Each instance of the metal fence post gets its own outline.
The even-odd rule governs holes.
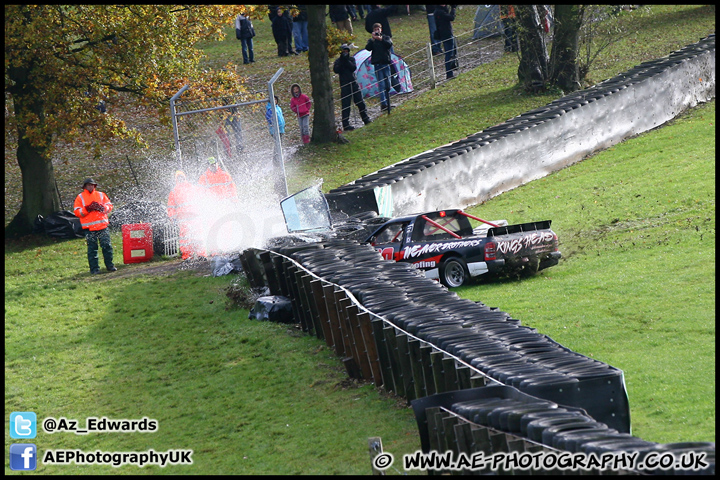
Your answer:
[[[284,161],[277,114],[275,101],[274,88],[274,84],[282,73],[285,70],[281,67],[273,76],[268,83],[269,99],[272,109],[273,124],[275,129],[275,155],[278,161],[282,178],[282,189],[284,189],[284,195],[288,196],[287,182],[285,172]]]
[[[180,149],[179,144],[179,139],[177,121],[176,113],[175,102],[189,87],[186,83],[170,100],[171,114],[173,127],[173,131],[175,144],[176,154],[179,166],[182,168],[182,158]]]
[[[385,475],[385,471],[377,469],[374,461],[375,457],[382,453],[383,453],[383,449],[381,437],[368,437],[368,443],[369,451],[371,459],[371,463],[373,475]]]
[[[427,52],[428,62],[430,77],[430,81],[431,89],[436,89],[436,80],[434,68],[434,62],[431,43],[427,43],[426,52]]]

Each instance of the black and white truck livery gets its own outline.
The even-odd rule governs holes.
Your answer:
[[[506,221],[489,222],[456,209],[450,209],[394,218],[380,225],[366,240],[380,252],[385,259],[411,263],[418,268],[424,270],[427,277],[436,279],[448,287],[459,287],[471,278],[486,274],[531,274],[557,264],[561,256],[558,246],[558,237],[550,228],[551,220],[520,224],[508,225]],[[480,226],[473,229],[470,218],[481,222]]]

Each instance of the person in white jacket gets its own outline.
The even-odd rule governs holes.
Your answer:
[[[241,14],[236,17],[235,24],[236,38],[240,40],[242,45],[243,64],[254,63],[253,38],[255,34],[254,28],[250,19]]]

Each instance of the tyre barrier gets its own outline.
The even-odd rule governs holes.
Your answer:
[[[318,337],[341,358],[350,378],[367,380],[411,402],[418,424],[423,452],[452,450],[455,455],[483,452],[486,457],[499,452],[551,452],[596,453],[632,451],[642,456],[651,452],[680,453],[689,451],[706,453],[704,469],[689,471],[616,469],[615,473],[691,473],[714,474],[714,443],[656,444],[631,436],[629,408],[622,370],[573,352],[498,309],[465,299],[429,279],[409,264],[385,261],[372,247],[342,238],[269,250],[249,249],[240,254],[243,268],[252,287],[268,287],[272,295],[283,295],[291,300],[293,316],[304,332]],[[578,470],[550,469],[552,473],[599,473],[596,469]],[[533,473],[532,469],[516,473]],[[475,470],[471,473],[492,473]]]
[[[426,453],[452,451],[456,459],[461,453],[469,457],[482,453],[486,459],[498,453],[554,454],[549,460],[559,460],[558,454],[564,452],[575,454],[593,454],[600,458],[605,454],[631,453],[636,456],[633,462],[618,462],[615,466],[609,463],[602,468],[586,463],[583,468],[571,469],[558,462],[516,463],[515,468],[495,468],[475,469],[470,473],[481,474],[606,474],[715,474],[715,446],[713,442],[695,442],[660,444],[646,441],[621,432],[591,418],[583,409],[570,407],[539,399],[507,386],[486,386],[481,388],[442,393],[416,400],[412,404],[420,434],[422,451]],[[693,454],[684,459],[685,463],[673,461],[689,451]],[[432,473],[461,473],[457,471],[437,471]],[[663,459],[663,469],[658,468],[659,459]],[[695,462],[702,456],[702,463]],[[641,468],[644,461],[648,464]]]
[[[460,140],[420,154],[374,172],[328,192],[326,198],[332,210],[343,211],[349,214],[370,210],[396,216],[422,211],[435,211],[450,206],[461,208],[481,203],[498,194],[544,176],[581,160],[588,155],[667,122],[689,108],[715,97],[715,36],[711,35],[662,58],[642,63],[621,74],[587,89],[576,92]],[[382,196],[390,199],[391,206],[378,204],[376,190],[390,190]]]
[[[599,452],[630,450],[641,452],[705,452],[708,465],[691,473],[714,474],[714,443],[655,444],[630,436],[629,408],[622,371],[571,351],[498,309],[457,297],[407,264],[386,262],[370,247],[345,240],[332,241],[266,250],[248,249],[240,257],[251,286],[269,288],[272,294],[291,298],[293,316],[305,332],[318,336],[341,358],[351,378],[367,379],[413,403],[425,451],[484,452],[544,451]],[[412,157],[329,192],[326,196],[332,211],[348,214],[379,211],[375,189],[391,189],[393,215],[445,208],[449,198],[461,209],[580,160],[590,153],[657,126],[674,117],[687,108],[714,97],[714,34],[663,59],[644,63],[590,89],[574,93],[454,143]],[[488,179],[476,188],[462,183],[463,177]],[[485,175],[490,172],[500,172],[510,164],[511,176]],[[667,469],[639,473],[689,473]],[[520,161],[532,163],[522,172]]]

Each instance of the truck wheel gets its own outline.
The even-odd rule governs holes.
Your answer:
[[[455,257],[450,257],[442,262],[440,269],[440,282],[448,288],[461,286],[469,276],[469,274],[466,263],[462,259]]]
[[[531,256],[526,264],[525,264],[521,273],[521,276],[526,277],[532,277],[538,272],[539,268],[539,258],[536,256]]]

